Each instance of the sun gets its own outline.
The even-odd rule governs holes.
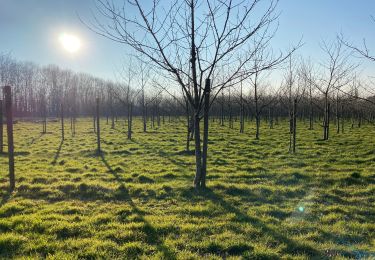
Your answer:
[[[63,33],[59,38],[60,41],[62,45],[65,50],[71,53],[75,53],[79,51],[81,47],[81,43],[80,39],[76,36],[72,34]]]

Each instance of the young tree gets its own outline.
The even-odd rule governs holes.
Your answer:
[[[248,63],[260,49],[265,48],[274,35],[273,24],[279,17],[275,11],[277,4],[277,0],[229,1],[210,0],[206,1],[191,0],[159,1],[154,0],[151,5],[142,4],[139,0],[133,0],[125,1],[121,7],[107,0],[97,0],[99,12],[109,19],[107,24],[95,23],[89,28],[110,39],[128,45],[140,54],[146,62],[152,62],[155,67],[176,81],[186,96],[194,112],[194,123],[196,170],[194,182],[195,187],[205,187],[206,165],[207,158],[205,153],[208,143],[208,114],[209,108],[219,92],[230,85],[235,85],[241,80],[243,75],[249,76],[254,72],[254,68]],[[264,63],[263,67],[256,69],[261,70],[275,66],[284,60],[285,56],[281,54]],[[201,145],[200,122],[204,117],[203,150]],[[224,75],[224,80],[216,78],[219,73]],[[206,105],[207,99],[210,103],[207,109]]]
[[[254,109],[254,113],[256,126],[255,139],[259,139],[261,119],[262,112],[274,102],[277,96],[278,95],[271,95],[271,89],[267,83],[261,81],[265,76],[269,76],[269,73],[267,72],[263,75],[264,71],[260,70],[261,71],[256,71],[252,77],[250,77],[250,80],[253,92]],[[254,65],[255,69],[261,64],[257,63],[261,60],[257,60]],[[269,90],[269,94],[265,93]]]
[[[323,42],[321,47],[327,58],[326,62],[322,64],[320,73],[321,77],[314,82],[309,81],[323,94],[323,108],[324,112],[323,121],[323,140],[328,140],[329,136],[329,131],[331,111],[330,106],[330,97],[333,92],[339,89],[348,84],[351,80],[356,65],[350,62],[351,51],[349,52],[343,48],[343,44],[339,39],[329,44],[327,42]]]
[[[302,60],[301,66],[299,71],[300,77],[302,77],[305,83],[307,90],[308,97],[309,115],[309,130],[313,130],[314,128],[314,89],[312,81],[313,83],[315,80],[314,75],[314,69],[313,64],[310,59],[306,60]]]

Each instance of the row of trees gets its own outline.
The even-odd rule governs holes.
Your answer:
[[[196,166],[194,184],[196,188],[204,188],[207,172],[207,161],[210,117],[218,117],[222,126],[226,117],[232,129],[234,120],[239,117],[241,134],[246,131],[244,122],[247,117],[253,117],[256,125],[255,138],[260,138],[260,127],[261,118],[267,117],[271,128],[278,117],[288,117],[290,122],[290,150],[294,153],[296,144],[297,117],[308,114],[310,130],[314,128],[314,118],[321,117],[324,141],[329,138],[330,124],[334,115],[337,127],[343,117],[359,118],[372,122],[374,109],[371,88],[359,80],[354,73],[358,65],[351,60],[353,50],[340,38],[330,44],[322,43],[322,49],[327,58],[318,67],[307,59],[298,58],[296,52],[301,46],[300,42],[285,51],[275,52],[271,47],[271,42],[277,30],[277,22],[279,14],[276,10],[278,0],[236,0],[224,1],[210,0],[204,1],[192,0],[154,1],[149,5],[136,0],[123,1],[122,6],[110,0],[97,0],[98,14],[103,16],[107,23],[97,23],[104,19],[95,18],[93,23],[87,23],[88,27],[103,36],[126,45],[136,52],[135,57],[129,58],[126,66],[119,74],[119,83],[102,80],[86,74],[78,74],[53,66],[39,67],[30,63],[16,62],[4,54],[0,59],[1,83],[15,86],[14,97],[16,115],[55,115],[67,108],[72,117],[79,115],[93,115],[96,97],[101,100],[102,115],[109,117],[113,128],[116,116],[125,115],[127,119],[128,139],[132,138],[132,115],[141,115],[143,120],[143,131],[147,131],[148,117],[153,122],[162,116],[185,115],[187,128],[187,150],[190,146],[190,141],[194,139]],[[275,84],[269,81],[270,73],[277,69],[283,77]]]
[[[327,58],[317,69],[308,61],[296,61],[294,52],[302,45],[297,44],[288,50],[275,54],[270,44],[277,30],[277,22],[279,14],[276,10],[278,0],[235,0],[225,1],[209,0],[205,1],[193,0],[155,1],[150,4],[144,4],[137,0],[130,0],[117,3],[107,0],[97,0],[98,15],[103,19],[96,17],[93,23],[87,23],[88,27],[100,35],[125,45],[135,51],[142,61],[153,66],[153,72],[160,78],[169,79],[169,86],[174,84],[174,89],[180,89],[180,94],[184,99],[180,104],[185,107],[188,128],[187,141],[191,132],[195,142],[196,171],[194,182],[195,187],[205,187],[205,180],[207,169],[207,163],[209,116],[220,111],[223,125],[224,107],[227,102],[229,115],[229,126],[233,128],[233,89],[240,87],[239,101],[240,121],[240,132],[244,132],[244,124],[246,100],[253,105],[253,113],[256,123],[256,138],[259,138],[259,129],[260,119],[264,109],[268,107],[270,115],[274,115],[275,111],[286,111],[290,121],[291,144],[289,149],[295,152],[297,121],[296,119],[302,104],[309,107],[310,119],[310,128],[313,128],[314,110],[323,117],[322,123],[324,140],[329,139],[332,105],[335,101],[335,114],[337,122],[344,114],[343,103],[349,100],[352,105],[358,100],[360,83],[353,73],[358,65],[351,62],[352,48],[347,48],[341,38],[331,44],[323,43],[321,47]],[[263,90],[269,84],[262,81],[271,71],[284,65],[284,78],[279,88],[269,87],[267,92]],[[252,87],[252,98],[247,99],[242,89],[247,81]],[[201,138],[201,122],[203,118],[203,138]],[[275,106],[282,106],[282,110],[275,110]],[[221,104],[221,108],[215,109],[216,104]],[[368,102],[369,98],[360,98]]]
[[[0,54],[0,85],[4,86],[8,85],[12,86],[13,92],[13,97],[14,115],[18,117],[60,117],[62,111],[68,116],[72,117],[93,115],[95,107],[95,101],[98,97],[102,104],[102,109],[101,114],[111,118],[113,126],[115,117],[127,115],[130,121],[130,114],[142,115],[146,121],[146,117],[150,117],[154,118],[158,116],[167,114],[171,116],[177,115],[179,111],[176,107],[175,102],[171,97],[163,95],[160,91],[151,89],[147,91],[148,72],[142,64],[140,68],[142,76],[136,80],[131,76],[135,73],[134,68],[125,72],[123,71],[119,74],[123,77],[117,82],[101,79],[86,73],[76,73],[70,70],[62,69],[56,65],[40,66],[30,62],[18,61],[14,59],[8,54]],[[146,123],[144,129],[146,132]],[[133,86],[141,86],[136,88]]]

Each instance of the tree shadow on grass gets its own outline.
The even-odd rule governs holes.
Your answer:
[[[50,163],[53,165],[55,165],[58,159],[59,158],[63,143],[64,143],[64,140],[61,140],[61,141],[54,157],[54,160]]]
[[[163,239],[159,235],[157,229],[152,226],[152,224],[145,219],[145,213],[137,207],[129,193],[129,192],[121,178],[115,170],[111,166],[106,159],[104,154],[102,151],[99,155],[102,161],[107,168],[110,173],[113,174],[116,180],[120,185],[118,192],[116,195],[117,198],[127,202],[131,207],[133,212],[137,214],[139,219],[144,223],[144,230],[147,235],[146,241],[147,243],[155,246],[163,255],[163,259],[176,259],[175,253],[167,246],[164,243]]]
[[[30,145],[34,144],[34,143],[42,137],[45,133],[40,133],[39,136],[35,137],[33,137],[29,144]]]
[[[228,202],[217,193],[207,187],[206,189],[197,191],[191,188],[189,196],[191,198],[197,197],[203,199],[210,200],[217,205],[221,206],[226,212],[235,214],[235,219],[234,221],[242,223],[250,223],[255,227],[259,228],[263,234],[270,236],[279,241],[280,244],[284,242],[287,246],[283,249],[284,253],[296,255],[304,254],[310,257],[320,259],[327,259],[328,257],[321,253],[321,252],[310,246],[302,244],[284,235],[270,227],[263,222],[259,219],[242,212],[239,209]]]
[[[142,143],[138,141],[132,139],[132,141],[136,144],[140,146],[146,150],[148,150],[155,154],[156,154],[161,157],[168,160],[169,161],[173,164],[177,166],[180,170],[185,171],[187,170],[188,166],[188,164],[183,160],[175,158],[171,158],[177,153],[168,153],[161,149],[157,149],[152,146],[145,143]],[[187,152],[186,153],[187,155],[191,155]]]
[[[0,207],[1,207],[9,201],[11,197],[12,194],[9,190],[7,191],[3,194],[1,194],[0,203]]]

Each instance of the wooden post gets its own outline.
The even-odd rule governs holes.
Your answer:
[[[3,102],[0,98],[0,153],[3,153]]]
[[[12,106],[12,102],[11,87],[9,86],[5,86],[3,90],[4,91],[5,101],[5,109],[7,121],[7,128],[8,146],[9,168],[10,189],[12,192],[15,188],[15,183],[14,162],[14,153],[13,132],[13,121]]]
[[[63,141],[64,139],[64,107],[62,102],[61,104],[61,137]]]
[[[96,98],[96,125],[97,141],[97,151],[99,155],[101,151],[100,138],[100,124],[99,115],[100,117],[99,112],[100,112],[99,107],[99,98]]]

